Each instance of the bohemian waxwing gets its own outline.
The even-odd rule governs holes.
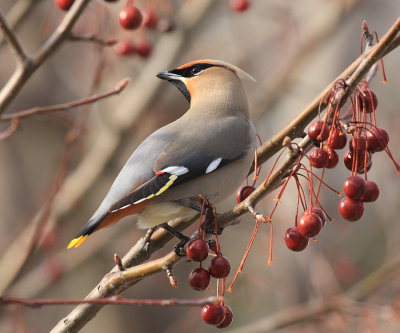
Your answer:
[[[157,130],[145,139],[134,152],[121,170],[99,208],[67,247],[79,247],[89,235],[100,229],[114,224],[127,215],[138,214],[138,227],[143,228],[154,227],[177,217],[188,218],[193,217],[199,212],[194,208],[199,206],[199,196],[209,199],[213,203],[217,203],[235,191],[247,175],[253,160],[256,138],[256,133],[249,116],[247,95],[242,85],[241,78],[253,78],[237,67],[221,61],[211,60],[202,60],[188,63],[174,70],[157,73],[158,78],[169,81],[179,89],[190,103],[190,108],[181,118]]]

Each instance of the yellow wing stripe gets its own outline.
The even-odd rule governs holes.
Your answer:
[[[88,237],[88,235],[84,235],[74,239],[69,243],[68,248],[69,249],[73,247],[77,247],[81,245]]]
[[[169,181],[155,194],[152,194],[145,198],[138,200],[133,204],[137,204],[141,202],[152,198],[161,194],[167,190],[174,182],[178,177],[177,175],[173,174],[169,177]],[[87,239],[89,235],[84,235],[74,239],[69,243],[68,248],[69,249],[73,247],[78,247]]]
[[[174,182],[178,177],[178,176],[173,174],[169,177],[169,181],[155,194],[157,196],[161,194],[167,190]]]

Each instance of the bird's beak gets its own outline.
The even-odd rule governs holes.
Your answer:
[[[166,71],[162,71],[164,72],[159,72],[156,76],[161,79],[170,81],[173,80],[181,80],[181,76],[177,75],[177,74]]]

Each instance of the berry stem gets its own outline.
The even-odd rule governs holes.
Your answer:
[[[260,225],[260,221],[256,221],[255,227],[254,227],[252,235],[249,243],[244,254],[240,264],[232,281],[228,289],[229,292],[231,292],[234,284],[235,283],[238,276],[242,271],[246,260],[254,241]]]

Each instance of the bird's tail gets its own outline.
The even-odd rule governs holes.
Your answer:
[[[109,214],[106,210],[106,212],[100,215],[95,214],[82,228],[72,241],[69,243],[68,248],[69,249],[73,247],[78,247],[87,239],[89,235],[101,228],[101,224],[103,224]]]

